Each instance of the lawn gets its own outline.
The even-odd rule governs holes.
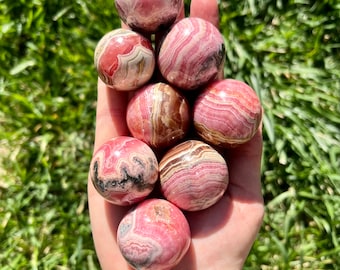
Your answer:
[[[112,1],[92,1],[22,0],[18,1],[0,0],[0,237],[0,265],[2,270],[17,269],[99,269],[92,242],[88,215],[86,189],[87,173],[93,145],[96,92],[96,75],[93,63],[93,53],[96,43],[104,33],[120,25]],[[220,28],[226,40],[226,56],[225,73],[227,77],[243,80],[251,85],[261,98],[264,109],[264,149],[262,175],[266,212],[262,228],[245,265],[245,269],[338,269],[340,265],[340,35],[340,4],[338,0],[311,1],[305,0],[275,1],[265,0],[229,1],[221,0],[220,4],[221,16]]]

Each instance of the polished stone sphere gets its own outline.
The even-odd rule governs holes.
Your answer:
[[[94,62],[100,79],[106,84],[114,89],[124,91],[135,90],[147,83],[152,76],[155,68],[155,56],[151,41],[140,34],[127,29],[116,29],[104,35],[98,43],[95,49]]]
[[[191,17],[180,20],[174,25],[161,44],[158,55],[158,66],[161,73],[166,80],[177,87],[186,90],[192,90],[206,84],[217,77],[223,67],[225,52],[224,40],[220,32],[214,25],[207,21],[199,18]]]
[[[189,107],[188,103],[184,96],[178,91],[169,85],[164,83],[157,83],[153,84],[149,84],[138,91],[130,101],[127,108],[127,114],[126,119],[128,127],[132,135],[146,143],[154,149],[163,149],[172,146],[180,140],[184,138],[188,131],[190,122]]]
[[[161,190],[165,198],[183,210],[192,211],[203,210],[215,204],[223,195],[227,188],[229,180],[228,168],[225,159],[211,146],[203,142],[196,140],[188,140],[170,149],[161,160],[159,164]]]
[[[131,205],[144,199],[151,193],[158,178],[158,162],[154,153],[148,145],[138,139],[126,136],[121,136],[110,139],[98,148],[93,157],[90,166],[90,176],[94,186],[101,196],[111,203],[118,205]]]
[[[200,137],[206,141],[214,145],[224,147],[234,147],[250,140],[255,134],[261,122],[262,116],[262,109],[260,101],[254,90],[250,86],[243,82],[232,79],[224,79],[226,80],[215,81],[208,85],[198,97],[194,104],[193,113],[193,119],[195,128]]]
[[[191,239],[189,225],[184,215],[176,206],[165,200],[156,198],[143,201],[128,213],[121,221],[118,227],[117,234],[117,242],[123,256],[131,266],[135,269],[166,270],[173,269],[181,260],[186,253],[190,245]]]

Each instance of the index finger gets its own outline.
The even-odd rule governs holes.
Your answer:
[[[96,120],[95,141],[94,151],[102,144],[106,141],[113,137],[129,134],[125,119],[126,113],[126,108],[128,100],[128,96],[126,92],[121,91],[117,91],[108,87],[105,83],[98,79],[98,91],[96,116]]]

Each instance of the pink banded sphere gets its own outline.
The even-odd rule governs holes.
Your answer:
[[[229,180],[228,168],[225,160],[216,150],[206,143],[196,140],[188,140],[174,147],[167,152],[161,160],[159,164],[161,190],[165,198],[183,210],[192,211],[203,210],[215,204],[223,195],[227,188]]]
[[[171,25],[176,19],[181,9],[183,0],[115,0],[115,5],[117,9],[119,15],[123,22],[129,26],[133,30],[145,33],[154,33],[160,30],[163,30],[171,26]]]
[[[156,83],[154,84],[150,84],[137,91],[133,98],[130,101],[127,108],[127,114],[126,119],[129,130],[134,137],[143,141],[153,148],[164,148],[173,145],[185,136],[188,131],[190,122],[189,107],[187,100],[185,99],[183,95],[172,87],[164,83]]]
[[[154,187],[155,183],[158,179],[158,162],[154,153],[148,145],[141,141],[135,138],[124,136],[120,136],[109,140],[99,147],[92,159],[90,167],[90,174],[92,182],[97,191],[109,202],[118,205],[130,205],[140,201],[150,194]]]
[[[124,91],[134,90],[140,87],[149,81],[153,74],[155,66],[155,57],[153,48],[151,42],[143,36],[137,33],[127,29],[116,29],[104,35],[95,48],[94,61],[99,76],[104,83],[113,88]]]
[[[161,73],[168,82],[182,89],[189,90],[197,88],[216,78],[223,67],[225,50],[223,38],[218,29],[211,23],[202,19],[193,17],[183,19],[174,25],[170,31],[166,36],[160,47],[158,59],[158,66]]]
[[[148,199],[139,204],[122,219],[118,227],[117,236],[117,242],[123,256],[134,269],[160,270],[171,269],[178,264],[186,253],[190,245],[191,240],[189,224],[181,211],[174,205],[167,201],[162,199]]]
[[[261,122],[262,116],[262,109],[260,101],[255,92],[250,86],[243,82],[231,79],[212,82],[199,96],[195,102],[193,115],[194,125],[198,135],[206,141],[212,144],[223,147],[232,147],[249,141],[255,134]]]

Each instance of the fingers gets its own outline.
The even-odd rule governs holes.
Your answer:
[[[96,250],[102,269],[110,269],[113,260],[118,269],[126,269],[126,262],[122,257],[117,246],[116,239],[116,229],[121,218],[126,213],[127,209],[115,206],[110,204],[103,199],[95,189],[90,178],[88,184],[88,196],[91,225],[94,242]],[[120,92],[108,87],[98,78],[98,95],[97,102],[96,125],[94,152],[106,141],[113,137],[129,134],[125,119],[128,96],[126,92]]]
[[[96,252],[102,269],[112,269],[113,262],[116,267],[113,269],[119,269],[123,270],[128,269],[125,259],[122,256],[117,245],[116,232],[119,222],[128,210],[128,208],[116,206],[109,203],[104,200],[95,189],[90,179],[89,181],[88,188],[89,214],[90,212],[91,228]]]
[[[190,16],[194,17],[198,17],[206,20],[210,22],[216,26],[218,29],[219,23],[219,18],[218,1],[216,0],[192,0],[191,3],[190,12]]]
[[[116,136],[129,134],[125,119],[126,115],[126,108],[128,100],[128,96],[126,92],[120,91],[116,91],[108,87],[98,78],[98,95],[97,102],[96,123],[95,140],[95,144],[94,151],[102,144],[109,139]]]
[[[248,142],[235,148],[230,150],[227,154],[227,158],[229,170],[229,176],[230,182],[229,186],[228,191],[232,197],[236,197],[242,200],[247,201],[255,201],[262,202],[261,185],[261,170],[262,148],[263,144],[262,137],[262,130],[261,125],[259,129],[253,138]]]

